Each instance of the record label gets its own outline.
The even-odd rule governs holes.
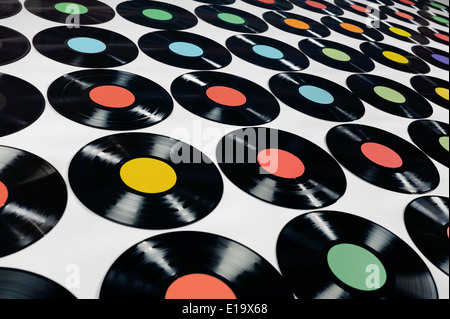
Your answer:
[[[314,20],[307,17],[292,13],[287,12],[275,11],[270,11],[263,14],[263,18],[270,24],[281,30],[291,33],[307,37],[320,38],[328,37],[331,33],[329,29],[320,23]]]
[[[255,6],[272,10],[290,10],[294,7],[290,1],[286,0],[241,0],[247,3]]]
[[[0,66],[15,62],[21,59],[27,55],[31,49],[31,45],[27,38],[22,34],[12,29],[0,25]]]
[[[322,0],[290,0],[293,4],[303,9],[304,9],[318,13],[322,14],[331,15],[342,15],[344,14],[343,10],[339,7],[329,2]]]
[[[449,105],[449,82],[443,79],[430,76],[418,75],[411,78],[410,82],[414,89],[427,99],[432,102],[444,108],[448,109]]]

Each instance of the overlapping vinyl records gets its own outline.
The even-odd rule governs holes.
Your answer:
[[[0,66],[8,64],[19,60],[26,56],[29,52],[31,48],[31,45],[27,38],[22,34],[12,29],[0,25]]]
[[[46,29],[37,33],[33,39],[33,45],[40,53],[49,58],[62,63],[80,67],[97,68],[115,67],[124,65],[134,60],[138,55],[139,51],[135,44],[126,37],[118,33],[108,30],[94,27],[82,26],[78,28],[69,28],[63,26]]]
[[[144,77],[124,71],[97,69],[95,70],[86,70],[69,73],[55,80],[50,86],[47,93],[49,102],[62,115],[74,121],[85,125],[103,129],[116,130],[132,130],[152,126],[164,120],[172,113],[173,103],[171,96],[158,84]]]
[[[278,238],[276,249],[278,262],[283,277],[287,280],[295,295],[300,299],[437,299],[438,295],[435,283],[429,269],[418,254],[405,242],[387,229],[367,219],[349,213],[337,211],[314,211],[299,216],[290,221],[282,230]]]
[[[64,180],[57,170],[49,163],[36,155],[26,151],[6,146],[0,146],[0,257],[12,254],[28,247],[41,239],[53,229],[61,218],[66,208],[67,196],[67,190]]]
[[[419,149],[404,139],[389,132],[370,126],[358,124],[343,124],[334,127],[327,133],[326,141],[331,153],[337,161],[357,176],[372,184],[385,189],[401,193],[412,194],[424,193],[435,189],[439,184],[440,176],[436,168],[429,158]]]
[[[136,228],[153,229],[166,229],[178,227],[195,222],[211,213],[218,204],[222,196],[223,188],[221,175],[217,168],[206,155],[193,147],[179,140],[156,134],[134,133],[120,133],[100,138],[86,145],[74,155],[69,167],[69,182],[76,196],[86,207],[98,215],[114,222]]]
[[[246,79],[231,74],[212,71],[203,71],[184,74],[173,81],[171,88],[172,94],[179,104],[191,112],[201,117],[214,121],[227,124],[245,126],[265,124],[272,121],[280,114],[280,107],[278,101],[269,91],[255,83]]]
[[[430,101],[444,108],[449,109],[449,82],[443,79],[432,76],[426,75],[416,75],[411,78],[410,81],[411,84],[414,89]]]
[[[247,247],[233,240],[218,235],[195,231],[178,231],[154,236],[134,245],[120,255],[110,268],[103,281],[100,292],[100,299],[231,299],[256,300],[277,299],[292,300],[293,296],[285,281],[277,270],[261,256]],[[170,271],[167,271],[167,265],[170,265]]]
[[[318,146],[308,140],[285,131],[261,127],[250,127],[243,129],[238,129],[224,136],[217,146],[216,154],[220,169],[235,185],[247,193],[259,199],[275,205],[296,209],[304,209],[324,207],[336,202],[344,193],[347,185],[345,175],[337,162],[326,152]]]
[[[52,300],[75,300],[77,299],[71,292],[61,285],[50,279],[38,274],[20,269],[1,267],[0,270],[0,299],[5,300]]]
[[[0,19],[8,18],[17,14],[22,10],[22,4],[17,0],[3,0],[0,4]]]
[[[414,243],[425,256],[438,268],[448,275],[449,273],[449,253],[448,249],[449,231],[449,208],[448,197],[438,196],[423,196],[411,201],[406,208],[404,214],[404,219],[405,225],[410,236]]]
[[[263,18],[269,23],[277,28],[284,31],[302,36],[316,38],[321,38],[328,37],[331,33],[327,27],[320,23],[310,18],[293,13],[280,11],[270,11],[263,14]]]

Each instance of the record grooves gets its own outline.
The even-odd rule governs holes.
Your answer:
[[[263,17],[264,19],[273,26],[287,32],[307,37],[320,38],[328,37],[331,33],[327,27],[316,21],[307,17],[292,13],[288,12],[274,11],[264,12]]]
[[[27,55],[31,49],[31,45],[27,38],[22,34],[12,29],[0,25],[0,66],[15,62],[21,59]]]
[[[22,9],[22,4],[17,0],[3,0],[0,4],[0,19],[3,19],[11,17],[19,13]]]
[[[367,25],[358,21],[342,17],[326,16],[321,18],[321,22],[326,26],[331,29],[335,31],[350,37],[365,41],[382,41],[385,37],[376,29],[372,28],[368,28]]]
[[[391,17],[407,23],[416,25],[417,27],[422,26],[427,26],[431,24],[425,19],[419,15],[414,14],[408,11],[399,9],[395,7],[389,6],[380,6],[379,8],[381,12],[382,12]],[[421,12],[420,10],[419,13]]]
[[[449,109],[449,82],[443,79],[432,76],[420,75],[416,75],[409,80],[413,88],[423,96],[430,101],[444,108]]]
[[[425,61],[435,66],[447,71],[449,70],[449,55],[448,51],[441,50],[433,47],[427,46],[421,46],[417,45],[412,47],[412,52]]]
[[[387,15],[383,12],[377,9],[377,6],[372,6],[365,3],[360,2],[351,0],[335,0],[334,2],[341,8],[348,11],[360,16],[366,17],[372,19],[372,21],[376,21],[383,20],[387,19]],[[370,1],[376,3],[378,0],[376,1]]]
[[[259,300],[274,299],[293,300],[293,295],[284,280],[276,269],[262,257],[245,246],[235,241],[215,234],[193,231],[179,231],[157,235],[149,238],[130,247],[117,258],[108,271],[103,281],[100,292],[100,299],[224,299]],[[189,286],[183,291],[180,282],[194,277]],[[197,279],[204,278],[204,287]],[[166,265],[170,265],[170,271],[166,271]]]
[[[441,30],[429,27],[419,27],[418,30],[420,33],[433,40],[439,43],[440,43],[444,44],[448,46],[449,44],[449,33],[446,31]]]
[[[423,35],[419,32],[399,24],[394,23],[385,21],[373,21],[372,25],[376,25],[376,26],[380,31],[389,36],[399,40],[411,43],[418,44],[422,45],[429,44],[430,41]]]

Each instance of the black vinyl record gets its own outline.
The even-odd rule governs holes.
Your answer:
[[[207,71],[184,74],[173,81],[171,88],[172,95],[182,107],[199,116],[217,122],[233,125],[247,126],[252,125],[261,125],[272,121],[277,118],[280,112],[280,107],[278,101],[269,91],[255,83],[246,79],[231,74]]]
[[[418,13],[420,16],[426,19],[425,21],[430,21],[436,23],[441,26],[447,27],[448,29],[449,25],[449,19],[448,15],[438,14],[427,11],[420,10]],[[424,26],[427,26],[429,24],[424,24]]]
[[[218,169],[202,152],[183,142],[169,137],[147,133],[120,133],[95,140],[79,150],[72,160],[69,167],[69,181],[75,194],[84,205],[99,216],[120,224],[141,229],[167,229],[183,226],[197,221],[211,213],[220,201],[223,190],[222,178]]]
[[[365,41],[382,41],[384,38],[383,34],[376,29],[368,26],[364,23],[351,19],[343,17],[330,16],[326,16],[321,18],[321,22],[326,26],[331,29],[337,32],[345,35],[352,38]]]
[[[210,24],[225,29],[242,33],[262,33],[268,30],[268,25],[259,17],[248,12],[227,6],[213,5],[204,5],[196,8],[195,12],[198,17]]]
[[[391,0],[365,0],[368,2],[372,2],[372,3],[384,5],[389,6],[394,5],[394,2]],[[334,0],[337,1],[339,0]]]
[[[257,253],[244,245],[231,239],[214,234],[195,231],[177,231],[154,236],[135,244],[124,252],[117,258],[108,271],[101,286],[99,299],[216,299],[269,300],[273,299],[288,300],[294,300],[293,295],[281,275],[270,263]],[[170,271],[167,271],[167,265],[170,265]]]
[[[28,39],[22,34],[12,29],[0,25],[0,66],[8,64],[19,60],[26,56],[30,51],[31,45]]]
[[[0,73],[0,137],[12,134],[21,130],[27,127],[36,121],[42,114],[45,108],[45,99],[41,92],[33,85],[21,79],[11,75]]]
[[[270,1],[258,0],[242,0],[242,1],[255,6],[271,10],[290,10],[294,7],[290,1],[286,0],[274,0]]]
[[[444,44],[448,46],[449,44],[449,32],[429,27],[419,27],[418,30],[420,33],[433,40],[439,43]]]
[[[419,94],[407,86],[393,80],[380,76],[368,74],[357,74],[347,77],[347,86],[360,98],[375,107],[387,113],[411,119],[422,118],[426,118],[432,115],[433,109],[429,102]]]
[[[396,4],[400,4],[412,9],[421,10],[419,9],[426,10],[427,10],[429,2],[429,0],[391,0],[394,1]]]
[[[369,4],[351,0],[335,0],[336,5],[337,5],[343,9],[353,13],[360,16],[368,18],[372,21],[376,21],[383,20],[387,19],[387,15],[379,10],[378,11],[378,6],[373,6]],[[374,0],[370,2],[375,2]]]
[[[63,26],[46,29],[36,34],[33,40],[34,47],[43,55],[53,60],[66,64],[80,67],[93,68],[101,68],[121,66],[131,62],[137,58],[139,51],[135,44],[127,38],[115,32],[99,28],[84,26],[77,28],[68,28]]]
[[[344,12],[341,8],[334,4],[324,0],[316,0],[312,1],[308,0],[290,0],[293,4],[303,9],[305,9],[316,13],[328,15],[342,15],[345,13]]]
[[[391,68],[404,72],[416,74],[425,74],[430,72],[430,66],[421,59],[412,53],[386,43],[375,42],[365,42],[360,44],[360,48],[363,53],[375,61]]]
[[[306,209],[323,207],[333,204],[344,194],[347,185],[345,176],[339,164],[326,152],[315,144],[301,137],[285,131],[261,127],[252,127],[250,128],[236,130],[224,136],[217,146],[216,153],[220,168],[233,184],[248,194],[258,199],[278,206],[296,209]]]
[[[422,151],[412,144],[398,136],[378,128],[357,124],[342,124],[333,128],[327,133],[326,140],[329,150],[339,163],[360,178],[378,187],[395,192],[409,194],[420,194],[433,190],[439,185],[440,179],[439,173],[433,163]]]
[[[430,42],[427,37],[423,35],[419,32],[412,29],[408,28],[403,25],[398,24],[388,21],[375,21],[371,24],[383,33],[393,38],[410,43],[424,45]]]
[[[102,129],[117,130],[128,130],[144,128],[157,124],[167,118],[173,110],[173,102],[171,96],[158,84],[141,76],[123,71],[98,69],[78,71],[67,74],[55,80],[49,87],[47,94],[50,104],[63,116],[81,124]]]
[[[144,35],[139,39],[138,44],[141,50],[150,57],[160,62],[180,68],[202,70],[211,70],[223,68],[231,63],[232,57],[230,52],[220,44],[210,39],[197,34],[180,31],[156,31]]]
[[[0,146],[0,257],[15,253],[37,242],[50,232],[57,224],[65,211],[67,200],[67,189],[63,178],[55,168],[43,159],[26,151],[5,146]]]
[[[321,38],[328,37],[331,33],[329,29],[325,26],[318,22],[310,18],[289,12],[275,11],[264,12],[263,17],[264,19],[273,26],[281,30],[294,34],[307,37],[317,38]]]
[[[448,50],[446,51],[431,47],[427,46],[413,46],[411,49],[413,53],[417,55],[418,57],[431,64],[445,70],[449,71],[449,55]]]
[[[419,15],[410,12],[410,11],[391,6],[382,6],[378,8],[380,9],[379,10],[384,13],[388,16],[406,23],[412,24],[418,27],[419,26],[427,26],[431,24],[425,19]]]
[[[304,39],[299,42],[299,48],[309,57],[320,63],[332,68],[344,71],[356,73],[364,73],[372,71],[375,67],[375,65],[371,59],[359,51],[351,47],[335,42],[323,39]]]
[[[449,198],[441,196],[423,196],[411,201],[407,206],[404,213],[404,220],[407,231],[414,243],[425,256],[429,260],[438,268],[446,274],[449,275],[449,252],[448,248],[449,232]]]
[[[235,3],[236,0],[194,0],[194,1],[203,3],[219,5],[227,5]]]
[[[119,4],[116,8],[118,14],[127,20],[137,24],[157,29],[172,30],[182,30],[191,28],[197,25],[198,21],[197,17],[189,11],[181,7],[171,4],[157,1],[136,0],[132,1],[125,1]]]
[[[430,1],[428,4],[428,7],[431,9],[436,10],[438,11],[447,13],[447,15],[448,15],[450,8],[448,4],[445,4],[441,2],[434,1]]]
[[[327,210],[310,212],[299,216],[287,223],[280,233],[277,243],[276,250],[278,262],[282,275],[290,285],[295,295],[300,299],[438,299],[438,292],[433,278],[427,266],[420,257],[409,245],[396,235],[382,226],[360,216],[344,212]]]
[[[94,0],[84,0],[80,3],[68,2],[62,2],[59,0],[25,0],[24,7],[30,12],[35,15],[48,20],[69,25],[79,26],[80,25],[94,25],[107,22],[113,19],[115,15],[115,11],[108,5],[100,1]]]
[[[0,4],[0,19],[8,18],[13,16],[19,13],[22,9],[22,4],[17,0],[3,0]]]
[[[287,105],[301,112],[313,117],[329,121],[344,122],[348,122],[356,120],[362,117],[365,112],[364,106],[360,99],[347,89],[340,85],[324,78],[313,75],[290,72],[291,73],[282,73],[275,75],[270,79],[269,84],[270,88],[277,98]]]
[[[411,78],[410,82],[414,89],[427,99],[432,102],[444,108],[449,109],[449,82],[443,79],[435,77],[422,75],[418,75]]]
[[[0,270],[0,299],[3,300],[75,300],[77,299],[71,292],[61,285],[48,278],[38,274],[20,269],[1,267]]]
[[[408,133],[414,143],[426,154],[443,165],[449,167],[449,124],[434,120],[418,120],[411,123],[408,127]]]
[[[269,69],[283,71],[299,71],[307,68],[310,64],[308,58],[300,51],[294,47],[281,41],[259,35],[236,35],[226,39],[226,46],[231,52],[240,58],[250,63]]]

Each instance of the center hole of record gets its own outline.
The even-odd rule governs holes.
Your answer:
[[[0,208],[1,208],[6,204],[8,197],[8,190],[6,186],[3,182],[0,181]]]
[[[237,299],[232,290],[221,280],[212,276],[204,274],[190,274],[178,278],[170,285],[165,294],[165,299]]]
[[[322,51],[323,54],[332,59],[343,62],[347,62],[351,60],[351,57],[346,53],[340,50],[332,48],[323,48]]]
[[[288,18],[284,20],[284,24],[285,23],[288,25],[297,29],[306,30],[310,29],[310,26],[306,23],[296,19]]]
[[[94,88],[89,92],[89,96],[92,101],[98,104],[106,107],[115,108],[122,108],[127,107],[131,105],[135,102],[135,96],[128,90],[119,86],[109,85],[99,86]]]
[[[382,86],[375,86],[373,89],[376,94],[382,98],[391,102],[400,104],[406,102],[406,97],[405,99],[404,95],[397,91],[388,87]]]
[[[285,56],[284,55],[281,51],[273,47],[265,45],[254,45],[252,48],[255,53],[261,56],[271,59],[281,59]]]
[[[151,19],[157,20],[160,21],[168,21],[172,19],[173,17],[173,15],[171,13],[164,10],[156,9],[146,9],[142,11],[142,13],[143,15]]]
[[[247,99],[245,95],[239,91],[235,89],[229,87],[221,86],[214,86],[207,89],[206,94],[208,98],[217,103],[220,104],[233,107],[240,106],[246,103]]]
[[[340,281],[353,288],[364,291],[371,291],[379,289],[386,283],[387,273],[382,263],[373,253],[366,249],[357,245],[351,244],[343,243],[332,246],[327,254],[327,262],[329,267],[332,272]]]
[[[398,16],[405,19],[412,20],[415,18],[411,15],[404,12],[397,11],[393,12]]]
[[[364,33],[364,30],[361,28],[353,24],[347,23],[341,23],[340,26],[344,29],[351,32],[358,33]]]
[[[441,97],[447,100],[449,100],[449,89],[442,87],[437,87],[436,89],[435,87],[435,92]]]
[[[320,3],[316,1],[310,1],[308,0],[304,2],[306,3],[306,4],[312,7],[319,9],[325,9],[328,7],[324,4]]]
[[[442,147],[447,151],[449,151],[449,136],[443,136],[439,138],[439,142]]]
[[[408,31],[395,27],[390,27],[389,29],[392,33],[405,37],[411,37],[412,35]]]
[[[175,184],[177,180],[177,176],[173,168],[168,164],[158,159],[142,157],[144,158],[137,158],[130,160],[123,164],[120,170],[120,176],[122,180],[126,185],[135,190],[144,193],[159,193],[164,192],[172,188]]]
[[[202,56],[204,52],[202,48],[194,44],[186,42],[174,42],[169,45],[169,49],[173,52],[180,55],[187,57],[198,57]]]
[[[318,87],[310,85],[303,85],[298,88],[299,93],[304,97],[309,100],[319,104],[330,104],[334,102],[334,98],[332,94],[331,94],[327,91]]]
[[[409,63],[409,60],[404,56],[400,54],[390,51],[383,51],[382,53],[384,57],[385,57],[390,60],[398,63],[405,64]]]
[[[432,54],[431,56],[436,60],[442,63],[449,65],[449,58],[445,56],[438,54]]]
[[[266,149],[259,152],[257,156],[257,160],[259,164],[265,171],[278,177],[285,178],[297,178],[304,174],[305,170],[305,167],[303,163],[298,157],[291,153],[280,149]]]
[[[88,12],[88,8],[83,5],[77,4],[78,3],[66,2],[62,2],[54,5],[55,9],[59,11],[60,12],[68,14],[84,14]]]
[[[220,20],[233,24],[240,25],[245,24],[246,20],[241,17],[237,15],[228,13],[220,13],[217,15]]]
[[[366,142],[361,146],[361,150],[364,155],[370,160],[376,164],[384,167],[391,168],[398,168],[402,166],[403,162],[401,157],[393,150],[388,147],[381,144],[370,142]]]
[[[69,40],[68,40],[67,44],[71,49],[76,51],[78,52],[91,54],[100,53],[106,50],[107,47],[106,44],[99,40],[87,37],[77,37]]]
[[[350,7],[357,11],[364,13],[369,13],[372,11],[367,8],[363,6],[357,5],[351,5]]]

